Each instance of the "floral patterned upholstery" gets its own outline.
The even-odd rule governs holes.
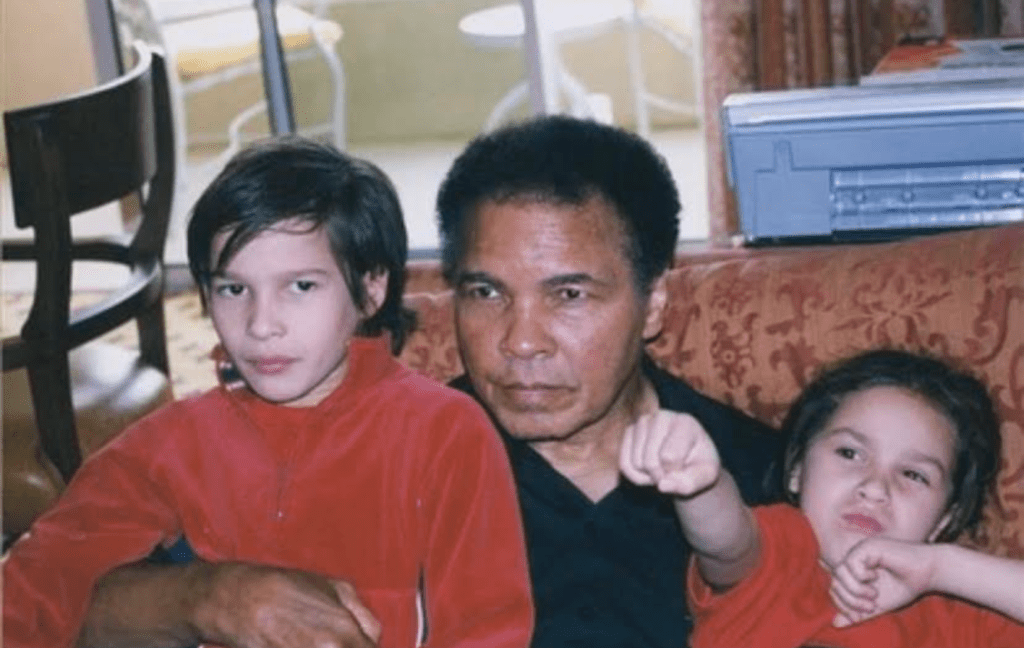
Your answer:
[[[670,303],[663,334],[648,346],[657,363],[703,391],[776,426],[801,387],[824,365],[859,350],[883,346],[929,351],[972,371],[989,385],[1003,421],[1004,450],[997,497],[987,508],[983,528],[972,544],[1002,555],[1024,556],[1024,225],[1009,225],[874,244],[768,248],[679,256],[669,278]],[[421,326],[406,346],[401,358],[410,366],[442,381],[462,371],[455,345],[450,291],[417,292],[413,281],[406,302],[419,312]]]

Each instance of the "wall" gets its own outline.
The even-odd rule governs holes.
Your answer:
[[[94,85],[96,81],[84,0],[2,0],[3,9],[0,18],[0,109],[7,110],[41,102]],[[6,145],[0,132],[0,160],[6,168]]]

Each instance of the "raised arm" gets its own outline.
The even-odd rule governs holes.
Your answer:
[[[756,565],[760,549],[756,522],[751,511],[743,502],[733,479],[721,466],[719,455],[712,440],[698,421],[690,415],[660,410],[640,417],[637,422],[626,430],[620,453],[620,468],[627,478],[640,485],[653,485],[666,494],[675,495],[674,504],[686,538],[693,548],[701,576],[714,589],[727,589],[751,573]]]
[[[379,625],[348,584],[301,572],[241,563],[209,563],[197,560],[186,564],[170,565],[135,564],[114,570],[99,581],[78,642],[79,646],[172,648],[207,643],[244,648],[280,648],[297,645],[315,645],[327,648],[372,648],[380,633]]]
[[[868,538],[854,547],[833,573],[831,594],[840,612],[833,623],[841,628],[905,606],[927,593],[943,593],[996,610],[1024,624],[1024,560],[994,556],[953,544],[910,543],[882,538]]]

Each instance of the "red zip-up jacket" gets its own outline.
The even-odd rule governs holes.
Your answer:
[[[230,391],[224,387],[169,405],[130,428],[83,464],[59,502],[13,547],[3,566],[4,646],[70,646],[78,634],[95,580],[112,568],[138,559],[184,535],[199,558],[209,561],[243,561],[299,569],[349,581],[382,625],[382,647],[414,646],[423,627],[417,611],[417,595],[424,597],[427,646],[523,647],[529,644],[533,613],[519,509],[505,451],[483,410],[469,397],[407,370],[389,355],[385,339],[354,339],[350,346],[349,371],[339,388],[315,408],[299,409],[268,404],[245,389]]]

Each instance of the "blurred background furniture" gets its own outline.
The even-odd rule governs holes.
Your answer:
[[[252,0],[148,0],[174,72],[184,98],[241,77],[261,73],[260,27]],[[340,150],[345,148],[345,82],[343,66],[335,48],[344,34],[338,23],[325,18],[326,0],[317,0],[311,12],[288,0],[276,0],[276,19],[279,37],[286,61],[290,63],[320,57],[327,69],[332,90],[330,118],[327,122],[300,129],[301,134],[312,137],[327,136]],[[246,140],[246,125],[267,111],[267,100],[261,100],[238,114],[228,127],[228,146],[222,157],[230,157]]]
[[[613,121],[612,107],[602,103],[567,69],[560,54],[560,47],[571,42],[592,38],[615,29],[624,30],[629,81],[637,132],[646,137],[650,134],[650,107],[655,107],[688,115],[695,115],[695,107],[649,92],[645,81],[639,34],[641,29],[652,29],[683,56],[692,60],[694,52],[690,21],[666,11],[673,4],[662,0],[590,0],[584,3],[568,0],[534,0],[540,50],[552,59],[541,69],[548,69],[553,76],[550,85],[559,89],[565,98],[565,111],[576,116],[594,118],[607,122]],[[459,20],[459,30],[470,43],[483,48],[517,48],[523,46],[526,27],[522,3],[514,2],[476,11]],[[524,81],[515,85],[494,107],[484,124],[484,131],[491,130],[508,119],[512,111],[528,100],[530,83]]]
[[[190,144],[227,143],[219,158],[222,163],[248,140],[269,133],[266,128],[254,134],[252,121],[268,112],[265,98],[241,110],[230,123],[226,134],[218,135],[215,142],[199,141],[188,133],[187,98],[243,77],[261,74],[261,33],[258,17],[252,0],[110,0],[121,43],[128,47],[136,38],[165,49],[171,75],[170,81],[180,150],[187,151]],[[327,137],[340,149],[346,145],[345,82],[344,70],[336,48],[343,34],[340,24],[324,17],[328,0],[316,0],[311,12],[287,0],[275,0],[278,36],[287,63],[320,58],[326,66],[331,89],[330,115],[327,121],[299,129],[304,136]]]
[[[169,381],[163,306],[164,267],[163,260],[175,173],[173,121],[164,57],[141,44],[136,47],[136,59],[127,74],[101,86],[56,101],[6,112],[4,119],[16,227],[32,229],[32,239],[3,242],[3,261],[34,263],[36,277],[32,305],[19,335],[3,339],[3,528],[5,542],[22,532],[57,496],[82,460],[134,421],[173,399]],[[122,236],[85,240],[73,236],[72,219],[119,200],[135,215],[127,223],[132,231]],[[117,265],[126,280],[99,302],[73,309],[73,273],[84,265]],[[133,320],[137,325],[139,353],[93,340]]]

